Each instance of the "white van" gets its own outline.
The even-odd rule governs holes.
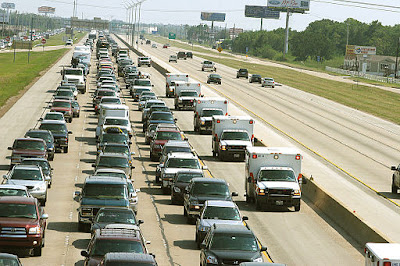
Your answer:
[[[105,118],[108,117],[116,117],[125,118],[129,119],[129,108],[127,105],[121,104],[105,104],[100,106],[98,122],[96,129],[96,137],[98,137],[99,136],[101,131],[101,127],[104,123]]]

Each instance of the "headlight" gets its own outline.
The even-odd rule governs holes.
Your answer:
[[[40,226],[37,226],[29,228],[28,234],[39,234],[41,233],[41,229]]]
[[[263,262],[263,261],[262,257],[258,257],[258,258],[253,259],[253,262]]]
[[[217,258],[214,257],[214,256],[208,255],[210,256],[207,256],[206,262],[209,263],[214,264],[218,264],[218,262]]]
[[[191,204],[190,207],[190,209],[194,209],[199,210],[200,208],[200,206],[198,205]]]
[[[297,189],[293,191],[293,195],[296,196],[300,196],[301,194],[300,190]]]
[[[84,216],[91,216],[92,214],[92,209],[90,208],[82,208],[81,211],[81,215]]]
[[[204,232],[208,230],[210,228],[208,226],[204,226],[200,225],[199,227],[199,231],[200,231]]]
[[[226,150],[226,146],[224,145],[222,145],[221,148],[221,150]]]
[[[201,125],[204,125],[205,123],[205,121],[203,119],[201,122]]]
[[[182,192],[181,191],[179,187],[174,187],[174,192],[178,193]]]

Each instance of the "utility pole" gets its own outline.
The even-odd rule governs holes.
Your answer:
[[[139,6],[138,19],[137,34],[137,50],[138,48],[139,42],[140,28],[140,24],[141,10],[141,6],[142,2],[139,2]]]
[[[346,43],[346,47],[349,43],[349,22],[348,21],[346,22],[347,26],[347,34]]]
[[[34,19],[32,14],[31,21],[30,37],[29,49],[28,54],[28,65],[30,61],[30,52],[32,48],[33,40],[32,41],[33,35],[33,21]]]
[[[263,29],[263,18],[260,18],[261,21],[260,26],[260,31],[264,30]]]
[[[285,36],[285,40],[283,53],[283,57],[285,57],[285,56],[288,52],[288,48],[289,32],[289,23],[290,9],[287,9],[286,23]]]
[[[398,66],[398,57],[399,51],[400,41],[400,37],[397,41],[396,57],[395,64],[395,71],[394,75],[396,79],[397,78]]]

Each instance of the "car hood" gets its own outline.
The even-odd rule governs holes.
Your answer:
[[[172,124],[176,123],[174,121],[164,120],[150,120],[148,124],[148,125],[153,124],[159,124],[161,123]]]
[[[246,262],[250,262],[254,259],[260,256],[260,252],[258,251],[254,252],[250,251],[230,250],[221,250],[217,251],[213,250],[212,253],[213,253],[221,260],[227,259],[232,260],[237,260],[239,261],[238,265],[241,262],[245,261]]]
[[[14,218],[4,217],[0,217],[0,226],[3,227],[24,227],[32,225],[37,225],[38,223],[38,219],[20,218]]]
[[[157,145],[162,145],[162,146],[166,144],[168,141],[169,140],[154,140],[154,144]]]
[[[53,133],[53,137],[56,139],[57,138],[68,138],[68,134],[64,133]]]
[[[21,185],[25,186],[29,189],[32,189],[29,187],[35,187],[39,186],[45,182],[43,181],[25,180],[21,180],[13,179],[15,180],[10,179],[12,180],[7,180],[7,184]]]
[[[244,223],[240,220],[236,220],[236,221],[231,220],[227,220],[209,219],[201,219],[200,222],[201,225],[205,226],[210,227],[214,224],[220,224],[237,225],[241,225]]]
[[[96,167],[96,170],[107,169],[119,169],[124,171],[125,173],[125,174],[129,175],[130,173],[130,167],[115,167],[117,166],[111,167],[100,166]]]
[[[169,167],[164,169],[164,173],[167,174],[177,173],[178,171],[187,170],[187,168],[173,168]],[[202,170],[200,169],[199,168],[198,171],[192,171],[195,172],[202,173]],[[189,169],[192,170],[197,170],[197,169]]]
[[[252,143],[250,141],[236,140],[221,140],[221,145],[234,146],[252,146]]]
[[[43,155],[47,152],[45,151],[43,151],[31,150],[16,149],[12,151],[12,154],[15,155],[34,155],[38,156]]]
[[[300,189],[298,184],[297,182],[279,181],[259,181],[258,184],[258,186],[262,189],[268,188],[273,189],[289,189],[298,190]]]
[[[92,198],[82,198],[81,202],[81,206],[85,206],[83,205],[90,206],[110,206],[121,207],[125,207],[129,206],[129,201],[126,199],[112,199]]]

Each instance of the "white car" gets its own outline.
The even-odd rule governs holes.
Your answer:
[[[73,40],[72,39],[68,39],[65,44],[67,46],[68,45],[72,46],[73,44]]]
[[[273,78],[266,77],[262,79],[262,81],[261,86],[264,87],[268,87],[266,86],[274,88],[275,87],[275,83]]]
[[[169,58],[169,62],[173,62],[177,63],[177,56],[175,55],[170,55]]]
[[[157,48],[157,45],[156,44],[152,44],[152,48]]]
[[[100,129],[100,133],[103,132],[106,127],[113,127],[113,126],[126,129],[130,137],[133,135],[132,128],[129,118],[119,117],[106,117]],[[97,136],[100,137],[100,134]]]
[[[2,184],[0,186],[0,196],[15,196],[32,197],[29,192],[26,186],[20,185]]]

